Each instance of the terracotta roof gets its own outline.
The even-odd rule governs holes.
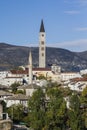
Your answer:
[[[11,70],[11,73],[14,74],[28,74],[28,68],[25,69],[27,70]],[[51,69],[49,68],[33,68],[33,71],[51,71]]]
[[[75,74],[80,72],[62,72],[62,74]]]
[[[14,74],[28,74],[28,70],[11,70],[11,73]]]
[[[75,82],[82,81],[87,81],[87,78],[74,78],[70,80],[73,81],[77,81]]]

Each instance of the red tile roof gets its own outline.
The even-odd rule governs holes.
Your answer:
[[[74,78],[70,80],[73,81],[77,81],[75,82],[82,81],[87,81],[87,78]]]
[[[11,70],[11,73],[14,74],[28,74],[28,70]]]
[[[28,68],[25,70],[11,70],[11,73],[14,74],[28,74]],[[49,68],[33,68],[33,71],[51,71],[51,69]]]

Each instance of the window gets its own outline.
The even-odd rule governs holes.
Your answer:
[[[42,56],[44,56],[44,53],[42,53]]]
[[[44,41],[41,41],[41,44],[44,45]]]
[[[42,37],[44,37],[44,34],[42,34]]]
[[[42,47],[41,50],[44,50],[44,47]]]

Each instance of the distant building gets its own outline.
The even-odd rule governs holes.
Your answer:
[[[5,99],[6,104],[7,102],[7,107],[9,107],[14,104],[17,105],[18,104],[22,104],[25,108],[27,106],[28,102],[28,97],[26,95],[20,94],[16,94],[14,95],[9,97]]]
[[[62,73],[61,74],[61,81],[67,81],[67,80],[79,77],[81,77],[80,73],[78,72],[64,72]]]
[[[55,64],[54,63],[51,67],[51,71],[56,74],[60,74],[61,72],[61,67]]]

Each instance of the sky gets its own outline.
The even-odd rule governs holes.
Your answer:
[[[2,42],[14,45],[25,46],[31,47],[34,46],[39,46],[39,33],[41,21],[43,19],[46,35],[46,46],[53,47],[62,48],[67,49],[71,51],[78,52],[87,51],[87,0],[0,0],[0,42]]]

